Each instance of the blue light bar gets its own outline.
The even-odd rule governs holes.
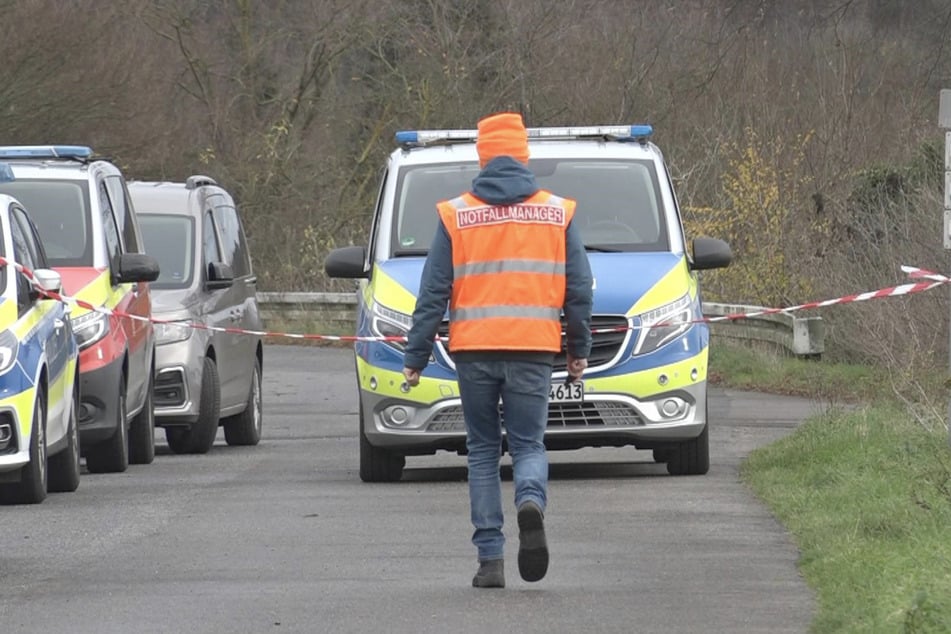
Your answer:
[[[651,136],[653,132],[652,126],[647,124],[629,125],[552,127],[527,128],[528,139],[573,139],[591,137],[605,137],[623,141],[645,139]],[[458,141],[476,141],[478,134],[477,130],[445,129],[447,130],[412,130],[398,131],[395,136],[396,143],[400,145],[423,145],[431,143]]]
[[[8,164],[4,163],[0,163],[0,183],[7,182],[11,182],[15,180],[15,176],[13,173],[12,169]]]
[[[93,153],[92,149],[86,146],[70,145],[52,145],[48,146],[0,146],[0,158],[12,159],[15,158],[62,158],[87,159],[91,157]]]

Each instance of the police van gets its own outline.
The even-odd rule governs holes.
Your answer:
[[[545,444],[550,450],[629,446],[648,451],[674,475],[703,474],[709,470],[709,431],[707,409],[709,327],[702,320],[698,271],[728,266],[732,256],[728,244],[715,238],[685,236],[677,199],[660,149],[651,140],[651,125],[529,128],[530,167],[541,188],[578,201],[573,222],[581,231],[594,277],[593,345],[582,383],[566,385],[566,356],[564,350],[555,358]],[[341,247],[330,252],[324,264],[329,277],[358,279],[357,341],[354,346],[359,402],[360,477],[364,482],[400,480],[407,456],[432,454],[441,450],[465,453],[465,427],[453,360],[447,351],[448,319],[444,320],[437,343],[418,386],[408,390],[402,377],[404,340],[411,325],[423,265],[438,222],[436,203],[468,191],[479,170],[475,130],[399,131],[383,175],[367,245]]]

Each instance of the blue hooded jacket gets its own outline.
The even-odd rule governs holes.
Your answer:
[[[438,328],[444,317],[451,297],[453,278],[453,264],[451,239],[441,217],[422,272],[420,289],[413,315],[413,322],[404,354],[406,367],[421,370],[428,364]],[[567,324],[567,352],[576,358],[588,358],[592,340],[590,322],[593,299],[593,279],[585,248],[579,232],[571,222],[566,229],[566,294],[563,308]],[[539,190],[534,174],[523,164],[512,157],[500,156],[489,161],[473,181],[472,194],[488,204],[512,204],[524,201]],[[546,352],[488,351],[457,353],[459,357],[533,360],[552,362],[554,355]]]

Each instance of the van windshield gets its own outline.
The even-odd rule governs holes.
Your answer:
[[[44,247],[49,265],[53,267],[93,266],[93,247],[90,228],[89,197],[87,182],[76,180],[17,180],[0,184],[0,193],[11,195],[22,203],[34,223]]]
[[[185,289],[191,286],[194,273],[195,247],[195,223],[191,217],[178,215],[148,214],[137,214],[146,254],[158,259],[160,271],[159,277],[150,285],[156,289]]]
[[[668,229],[654,164],[650,161],[573,159],[533,159],[529,166],[535,174],[540,187],[557,195],[578,201],[573,223],[580,229],[586,247],[593,251],[669,251]],[[400,171],[396,195],[396,210],[391,246],[393,256],[425,255],[434,236],[437,223],[436,204],[470,190],[472,181],[479,172],[478,165],[473,163],[444,164],[406,166]]]

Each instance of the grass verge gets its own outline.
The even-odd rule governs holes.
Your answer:
[[[922,399],[941,387],[931,377],[926,385],[903,377],[900,384],[888,372],[869,368],[772,357],[747,350],[714,345],[711,356],[712,379],[724,386],[803,395],[823,399],[823,414],[806,422],[788,437],[752,453],[742,467],[741,476],[792,534],[801,552],[800,567],[805,579],[817,593],[818,611],[812,628],[814,632],[951,632],[951,453],[942,416],[923,417],[912,399],[902,399],[902,388],[914,384]]]

